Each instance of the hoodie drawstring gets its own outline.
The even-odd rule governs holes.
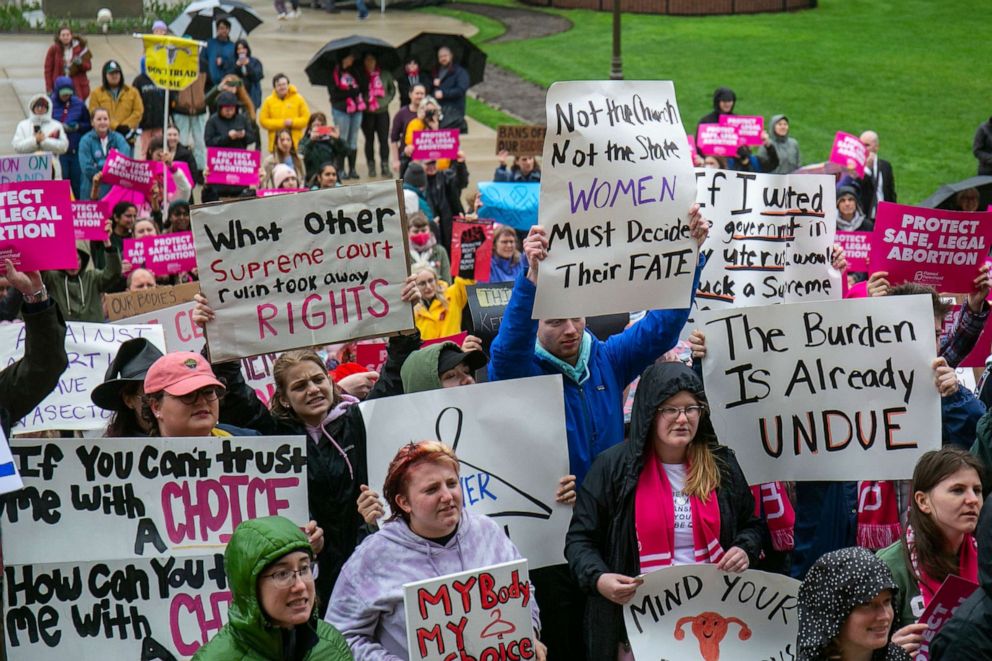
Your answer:
[[[67,309],[66,313],[67,317],[72,315],[71,300],[69,296],[68,283],[68,275],[64,275],[64,285],[66,296],[66,305]],[[79,282],[82,310],[85,310],[86,306],[85,295],[85,288],[84,288],[81,280],[76,276]]]

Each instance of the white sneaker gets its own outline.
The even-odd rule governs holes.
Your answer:
[[[286,20],[287,16],[287,14],[285,13],[278,13],[277,16],[277,20]]]
[[[302,10],[300,9],[296,9],[293,13],[292,18],[300,18],[302,15]]]
[[[290,9],[287,13],[287,18],[292,19],[296,18],[296,13],[294,10]]]

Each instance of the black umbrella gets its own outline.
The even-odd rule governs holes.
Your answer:
[[[324,45],[310,60],[304,69],[311,84],[318,86],[328,86],[332,84],[332,73],[334,67],[344,55],[353,51],[357,58],[356,62],[360,64],[365,54],[370,53],[374,54],[380,67],[385,70],[393,70],[399,68],[400,62],[396,47],[380,39],[367,36],[352,35],[347,37],[333,40]]]
[[[443,46],[448,47],[452,52],[455,62],[467,70],[470,80],[470,87],[483,81],[487,56],[479,47],[460,34],[454,34],[423,32],[397,47],[401,61],[405,63],[413,59],[417,60],[422,70],[431,73],[437,64],[437,50]]]
[[[197,0],[186,7],[183,12],[169,26],[171,32],[178,35],[188,35],[192,38],[205,41],[214,36],[214,23],[221,18],[227,18],[231,24],[231,37],[232,41],[248,34],[262,23],[261,19],[250,6],[238,0]]]
[[[952,210],[956,209],[955,197],[959,192],[971,188],[977,189],[979,194],[979,211],[985,211],[992,202],[992,176],[976,176],[962,181],[940,186],[936,192],[918,205],[927,208],[938,208]]]

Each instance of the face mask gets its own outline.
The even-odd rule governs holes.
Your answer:
[[[423,233],[411,235],[410,239],[413,244],[419,247],[425,246],[429,242],[431,235],[428,231],[427,233]]]

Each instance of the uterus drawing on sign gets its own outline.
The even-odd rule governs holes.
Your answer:
[[[720,661],[720,644],[726,635],[730,624],[740,625],[739,640],[748,640],[752,634],[750,627],[738,617],[725,617],[715,612],[707,611],[694,616],[686,616],[679,619],[674,630],[674,638],[680,641],[685,638],[684,625],[689,624],[692,632],[698,641],[700,653],[704,661]]]

